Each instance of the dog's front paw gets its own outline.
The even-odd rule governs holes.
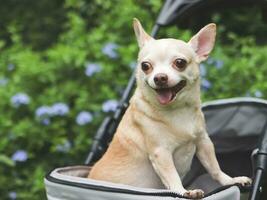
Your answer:
[[[200,199],[204,197],[204,191],[203,191],[200,189],[196,189],[192,190],[189,190],[184,193],[183,196],[191,199]]]
[[[233,180],[233,184],[237,184],[236,183],[241,185],[244,186],[250,186],[252,183],[252,179],[248,178],[250,177],[241,176],[239,177],[234,177]]]

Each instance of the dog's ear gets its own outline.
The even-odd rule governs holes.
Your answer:
[[[138,19],[134,18],[133,21],[133,26],[134,30],[137,40],[139,47],[142,48],[145,44],[147,42],[151,40],[153,40],[153,38],[145,32],[141,24]]]
[[[206,60],[208,58],[209,54],[212,50],[215,42],[216,32],[216,24],[212,23],[211,23],[202,28],[197,34],[192,37],[188,43],[189,43],[196,53],[198,57],[199,62]]]

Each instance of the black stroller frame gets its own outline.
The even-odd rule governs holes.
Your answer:
[[[242,148],[247,150],[245,154],[236,154],[237,158],[242,157],[250,157],[251,149],[255,149],[252,154],[252,165],[253,185],[249,188],[241,188],[249,191],[249,200],[263,200],[267,199],[267,175],[266,171],[267,167],[267,101],[254,98],[235,98],[231,99],[219,100],[204,104],[202,108],[207,122],[208,132],[211,132],[210,136],[214,143],[216,148],[219,148],[221,152],[230,152],[226,155],[231,157],[231,148],[235,150]],[[47,188],[48,199],[54,199],[58,194],[52,188],[62,189],[64,184],[67,188],[71,186],[78,188],[91,190],[89,199],[119,199],[161,199],[160,197],[167,199],[184,199],[184,198],[170,191],[153,191],[139,190],[135,188],[127,188],[114,185],[112,186],[92,181],[88,184],[83,179],[80,183],[75,177],[71,180],[67,177],[64,181],[60,174],[70,175],[72,169],[78,171],[70,176],[87,177],[89,167],[99,159],[105,152],[114,134],[123,115],[128,107],[131,94],[135,85],[135,72],[133,72],[116,110],[110,115],[105,118],[97,131],[95,136],[92,142],[91,149],[85,161],[85,166],[73,167],[70,171],[68,167],[55,170],[46,176],[45,180]],[[208,6],[215,7],[221,6],[244,5],[256,4],[259,5],[267,5],[267,0],[236,0],[232,1],[228,0],[166,0],[151,32],[151,37],[156,37],[159,31],[160,27],[176,24],[183,26],[183,22],[190,14]],[[217,141],[222,141],[228,137],[237,138],[242,135],[249,136],[243,140],[244,144],[238,140],[233,140],[232,146],[229,150],[228,140],[221,145],[218,145]],[[221,137],[219,128],[216,125],[216,120],[225,119],[230,118],[233,122],[226,120],[223,124],[223,128],[226,133],[227,137]],[[72,191],[64,190],[61,195],[62,199],[87,199],[86,195],[82,196],[77,195],[72,198],[67,197],[67,193],[73,196]],[[204,199],[239,199],[238,196],[227,198],[227,195],[221,198],[212,195],[217,192],[210,192]],[[200,171],[193,169],[189,172],[193,175],[185,178],[185,182],[190,183],[192,176]],[[238,119],[241,112],[246,114],[240,118],[247,122],[244,126]],[[108,192],[115,194],[115,197],[110,198],[104,195]],[[217,191],[226,189],[228,187],[222,187]],[[195,158],[193,162],[198,162]],[[255,127],[258,130],[254,131]],[[220,161],[220,154],[218,159]],[[130,194],[134,196],[125,195]]]

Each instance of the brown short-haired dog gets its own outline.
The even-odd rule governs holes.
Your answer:
[[[195,153],[203,165],[214,179],[223,185],[238,183],[243,185],[252,183],[248,177],[238,177],[232,178],[221,171],[216,158],[213,145],[206,131],[204,118],[201,110],[200,89],[199,63],[207,59],[209,54],[213,48],[216,34],[216,24],[209,24],[203,28],[187,42],[174,39],[163,39],[155,40],[144,31],[139,21],[135,18],[133,26],[140,49],[136,76],[137,82],[137,88],[130,102],[130,105],[122,119],[111,143],[107,151],[104,155],[95,165],[92,169],[89,177],[95,179],[131,185],[140,187],[157,188],[161,188],[165,187],[178,192],[185,197],[194,198],[200,198],[204,195],[203,191],[198,189],[192,190],[186,190],[183,186],[181,180],[188,171]]]

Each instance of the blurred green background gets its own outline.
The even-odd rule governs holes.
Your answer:
[[[43,181],[45,174],[56,167],[79,164],[83,164],[89,149],[92,137],[104,116],[111,113],[116,107],[119,99],[135,66],[138,49],[132,29],[132,18],[139,18],[146,30],[150,31],[157,16],[163,1],[159,0],[115,0],[111,1],[107,0],[11,0],[1,1],[0,12],[0,160],[0,199],[45,199],[45,193]],[[202,101],[221,98],[241,96],[250,96],[262,98],[267,98],[267,65],[266,26],[258,9],[251,7],[249,11],[238,8],[238,13],[227,9],[222,13],[213,13],[211,21],[218,24],[218,36],[215,49],[208,60],[200,66],[202,78]],[[188,40],[192,36],[192,31],[179,29],[174,26],[160,30],[160,37],[171,37]],[[197,26],[193,26],[191,30],[195,33]]]

